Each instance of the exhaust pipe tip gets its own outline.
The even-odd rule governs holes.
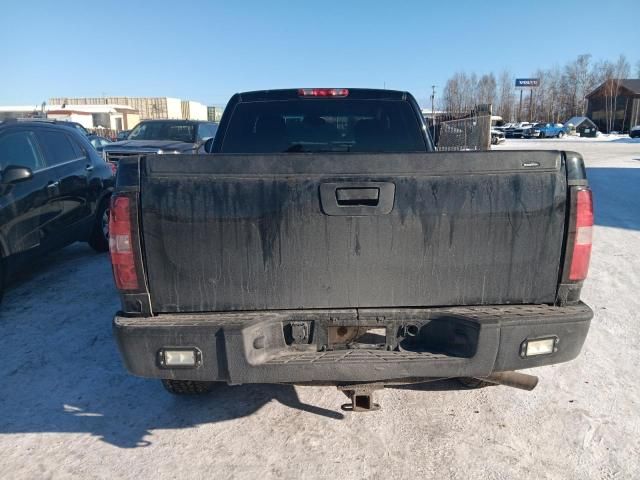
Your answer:
[[[496,372],[487,377],[481,378],[480,380],[499,385],[503,385],[528,391],[535,389],[540,379],[536,376],[513,371],[507,371],[505,372]]]

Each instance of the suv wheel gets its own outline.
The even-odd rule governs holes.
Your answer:
[[[101,203],[99,208],[98,208],[93,230],[92,231],[88,242],[91,247],[98,252],[107,252],[109,249],[109,199],[106,199]]]
[[[559,138],[563,138],[565,135],[566,134],[562,131],[560,131],[557,136]]]
[[[184,380],[162,379],[162,383],[165,389],[170,393],[176,395],[199,395],[209,393],[213,388],[215,382],[196,381]]]

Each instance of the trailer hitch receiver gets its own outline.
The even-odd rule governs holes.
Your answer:
[[[345,394],[350,401],[350,403],[343,404],[341,407],[343,411],[360,412],[366,412],[375,411],[380,409],[380,405],[374,401],[374,397],[375,391],[383,389],[385,385],[377,383],[370,383],[366,384],[344,385],[336,387]]]

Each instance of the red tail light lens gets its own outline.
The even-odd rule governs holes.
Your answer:
[[[298,92],[299,96],[308,97],[345,97],[349,95],[349,90],[344,88],[315,88],[313,89],[299,89]]]
[[[114,196],[111,201],[109,224],[109,243],[111,259],[115,282],[118,289],[123,290],[138,290],[139,284],[134,254],[132,246],[131,210],[131,203],[130,198],[123,196]]]
[[[589,266],[592,247],[592,234],[594,219],[593,214],[592,193],[589,189],[577,190],[576,231],[572,259],[570,268],[569,279],[572,281],[580,281],[586,278]]]

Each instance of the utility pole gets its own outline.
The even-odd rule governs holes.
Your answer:
[[[432,125],[435,125],[435,107],[434,109],[435,101],[435,92],[436,86],[434,85],[432,85],[431,103],[432,109]]]
[[[520,88],[520,99],[518,111],[518,116],[517,121],[520,122],[522,121],[521,115],[522,107],[523,94],[523,90],[524,89]]]

